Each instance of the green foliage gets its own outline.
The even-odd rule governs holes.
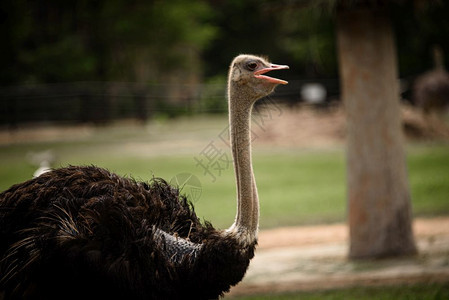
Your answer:
[[[432,52],[433,45],[440,45],[446,58],[446,70],[449,66],[448,54],[449,52],[449,39],[443,37],[449,36],[449,21],[447,17],[449,9],[449,1],[430,1],[416,2],[415,6],[407,2],[401,3],[400,2],[392,6],[392,19],[395,32],[400,74],[403,77],[413,76],[426,71],[434,67]]]
[[[84,76],[90,77],[94,74],[96,66],[96,58],[89,54],[80,37],[76,36],[65,36],[55,42],[43,44],[39,47],[35,49],[22,51],[19,58],[22,63],[30,66],[30,72],[27,73],[26,81],[34,82],[38,81],[53,82],[75,80]],[[42,76],[40,79],[36,76]]]
[[[284,34],[282,37],[282,44],[288,52],[302,67],[310,77],[315,77],[318,75],[330,77],[337,77],[337,66],[335,48],[335,39],[333,27],[334,25],[331,15],[324,13],[320,10],[316,9],[312,6],[307,8],[299,9],[285,10],[282,15],[281,24]]]
[[[5,0],[1,3],[0,14],[7,16],[4,29],[3,48],[0,59],[2,64],[11,68],[0,70],[0,78],[3,82],[53,82],[98,80],[157,81],[161,73],[169,73],[174,70],[183,70],[196,73],[201,72],[201,67],[198,63],[198,55],[215,38],[216,30],[209,22],[211,11],[206,1],[199,0],[151,1],[88,1],[66,2],[50,1],[42,2]]]
[[[291,65],[290,76],[296,78],[337,77],[337,57],[335,49],[335,25],[334,18],[339,1],[333,0],[307,1],[280,1],[259,0],[237,1],[177,0],[130,1],[120,0],[104,1],[46,1],[4,0],[0,5],[2,45],[0,49],[0,85],[31,83],[48,83],[74,81],[120,81],[148,83],[199,82],[204,74],[208,77],[225,76],[230,59],[237,54],[246,52],[270,55],[272,60]],[[442,1],[414,4],[410,1],[396,1],[390,5],[392,19],[396,33],[400,71],[403,76],[412,76],[433,66],[430,51],[433,44],[439,44],[447,54],[449,50],[448,2]]]

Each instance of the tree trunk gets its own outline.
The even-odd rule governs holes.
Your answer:
[[[394,39],[388,14],[384,11],[354,9],[344,12],[339,12],[337,18],[337,34],[340,70],[344,103],[347,114],[347,130],[348,136],[347,153],[348,210],[350,237],[350,258],[376,258],[417,253],[413,236],[411,206],[400,117],[399,96],[399,87]]]

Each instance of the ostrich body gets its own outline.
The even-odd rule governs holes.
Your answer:
[[[428,115],[434,112],[438,112],[442,111],[449,106],[449,74],[443,69],[437,69],[428,72],[422,75],[416,80],[414,88],[414,94],[416,103],[422,110],[425,115]]]
[[[277,85],[288,82],[262,75],[270,70],[289,68],[272,64],[261,58],[250,55],[240,55],[235,58],[230,67],[228,83],[229,116],[231,141],[237,188],[237,211],[235,222],[226,230],[216,230],[208,223],[202,224],[187,199],[161,179],[154,179],[149,183],[135,181],[94,166],[78,167],[73,166],[54,170],[28,181],[13,186],[0,194],[0,299],[206,299],[217,298],[242,279],[254,254],[257,238],[259,211],[258,195],[251,162],[250,116],[252,107],[256,100],[271,93]]]
[[[414,85],[414,96],[416,104],[420,107],[425,116],[429,116],[433,113],[437,114],[443,112],[449,105],[449,73],[445,70],[443,52],[439,46],[434,46],[433,51],[434,69],[425,73],[417,78]]]

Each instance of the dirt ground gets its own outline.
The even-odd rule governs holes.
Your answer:
[[[260,115],[253,116],[253,123],[252,132],[257,138],[255,139],[256,147],[258,143],[273,146],[306,147],[325,147],[343,143],[346,136],[346,124],[344,108],[340,105],[336,105],[325,108],[316,108],[309,106],[301,106],[291,109],[279,107],[278,109],[268,108],[260,111]],[[446,122],[445,118],[438,118],[435,116],[425,117],[417,108],[404,104],[401,107],[401,112],[404,135],[407,141],[424,141],[449,140],[449,126]]]
[[[419,249],[419,255],[409,257],[368,261],[351,261],[347,259],[348,247],[348,230],[345,224],[278,228],[260,232],[258,249],[254,258],[243,281],[230,291],[229,298],[242,295],[330,289],[357,286],[363,286],[422,283],[441,282],[449,284],[449,217],[438,217],[429,219],[416,219],[414,223],[415,238]]]
[[[344,109],[341,105],[335,105],[325,108],[316,108],[304,105],[292,108],[272,106],[263,107],[256,110],[258,113],[253,114],[252,130],[254,145],[256,147],[263,145],[271,147],[326,147],[344,143],[346,135],[346,125]],[[0,145],[5,145],[26,142],[46,142],[70,140],[80,140],[88,138],[94,134],[96,127],[85,124],[84,125],[48,126],[25,126],[13,131],[0,128]],[[408,141],[449,141],[449,111],[446,115],[448,120],[443,120],[436,118],[426,118],[414,107],[405,104],[401,106],[404,135]],[[126,126],[133,125],[139,128],[136,122],[129,120],[118,122]]]

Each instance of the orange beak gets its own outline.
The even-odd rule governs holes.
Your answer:
[[[270,66],[256,71],[255,70],[254,75],[256,78],[263,79],[271,83],[278,84],[282,84],[284,85],[289,83],[287,81],[271,77],[264,75],[262,75],[266,73],[274,70],[289,69],[289,66],[285,65],[282,65],[270,64]]]

